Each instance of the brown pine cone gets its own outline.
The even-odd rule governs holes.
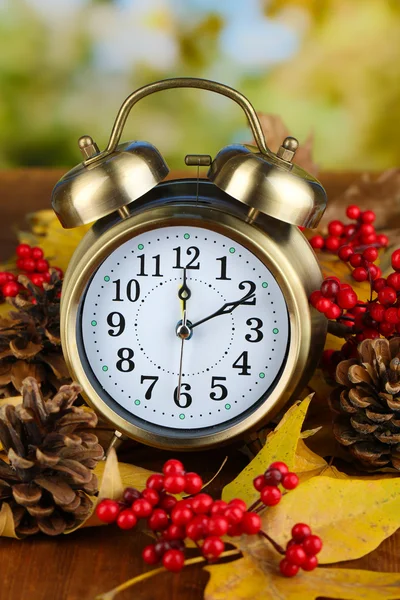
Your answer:
[[[334,434],[339,443],[347,448],[353,456],[365,467],[372,469],[391,467],[400,470],[400,337],[390,339],[363,340],[358,347],[359,358],[342,361],[337,365],[336,380],[342,387],[334,391],[331,397],[331,406],[336,414],[333,428]]]
[[[55,269],[51,269],[51,280],[49,284],[44,284],[43,289],[36,286],[25,276],[20,276],[19,281],[33,296],[29,297],[24,290],[14,298],[7,299],[18,311],[12,311],[6,318],[0,318],[0,398],[14,396],[21,393],[22,382],[27,376],[32,376],[42,383],[42,392],[45,396],[50,395],[56,391],[60,385],[71,382],[61,350],[60,333],[60,294],[62,282]]]
[[[77,384],[63,385],[54,397],[44,400],[37,381],[31,377],[24,379],[22,390],[23,402],[15,407],[10,404],[0,407],[0,439],[9,461],[0,460],[0,507],[3,501],[9,503],[12,508],[17,535],[31,535],[40,531],[49,535],[57,535],[75,527],[87,518],[92,508],[92,502],[89,497],[97,492],[98,480],[92,470],[104,454],[96,436],[86,430],[97,426],[97,415],[87,407],[75,407],[74,403],[82,389]]]

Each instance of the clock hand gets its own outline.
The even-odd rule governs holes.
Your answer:
[[[228,314],[230,313],[246,301],[253,298],[256,294],[253,292],[249,292],[238,301],[225,303],[222,307],[212,314],[200,320],[195,323],[190,325],[190,330],[197,326],[213,318],[223,314]]]
[[[183,360],[184,343],[186,339],[190,336],[191,332],[187,325],[187,314],[185,308],[183,316],[182,324],[177,327],[176,333],[178,337],[181,337],[181,344],[180,359],[179,372],[177,392],[177,400],[179,401],[180,396],[181,384],[182,380]]]
[[[191,292],[186,282],[186,268],[183,268],[183,282],[178,292],[178,297],[183,303],[183,309],[185,312],[186,308],[186,304],[187,300],[191,297]]]

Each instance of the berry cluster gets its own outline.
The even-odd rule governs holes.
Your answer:
[[[321,551],[323,545],[321,539],[317,536],[312,534],[310,527],[303,523],[298,523],[292,529],[292,539],[288,542],[284,559],[280,563],[280,570],[283,575],[287,577],[294,577],[298,572],[300,567],[305,571],[313,571],[318,565],[318,560],[316,555]]]
[[[297,475],[289,472],[288,467],[282,462],[274,462],[265,473],[254,480],[255,487],[260,493],[260,498],[248,509],[245,502],[237,497],[228,503],[222,500],[215,500],[208,494],[201,491],[203,484],[201,477],[195,472],[185,472],[183,464],[179,460],[171,459],[164,464],[162,474],[154,474],[149,477],[143,492],[133,488],[126,488],[120,501],[104,499],[97,505],[96,512],[99,519],[106,523],[116,523],[119,528],[125,530],[133,529],[141,519],[145,519],[148,527],[156,537],[155,542],[145,547],[142,554],[143,560],[150,565],[161,563],[167,569],[173,572],[178,572],[184,567],[185,559],[186,539],[194,541],[205,559],[212,562],[218,559],[225,550],[225,543],[221,537],[227,535],[233,537],[245,534],[250,535],[260,534],[276,545],[261,529],[261,520],[258,513],[266,506],[272,506],[278,503],[281,497],[280,484],[287,489],[294,489],[298,483]],[[175,494],[185,493],[190,496],[180,500]]]
[[[23,274],[29,277],[29,278],[35,286],[42,287],[44,283],[49,283],[51,278],[49,262],[45,259],[43,250],[39,247],[32,247],[27,244],[19,244],[16,249],[17,259],[16,265],[18,270],[16,274],[8,272],[0,272],[0,287],[2,298],[10,297],[14,297],[24,288],[18,281],[18,275]],[[64,273],[57,267],[53,267],[58,273],[61,279]]]

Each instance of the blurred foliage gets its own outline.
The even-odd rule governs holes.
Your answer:
[[[400,3],[396,0],[245,0],[225,0],[215,3],[204,0],[14,0],[0,0],[0,167],[11,167],[21,165],[68,166],[80,161],[76,140],[81,134],[92,134],[101,148],[105,145],[116,113],[124,98],[134,89],[157,79],[176,76],[198,76],[219,80],[242,91],[260,112],[280,114],[292,133],[304,141],[310,131],[314,134],[317,162],[327,169],[378,169],[400,164],[400,149],[396,135],[400,127]],[[181,168],[185,153],[197,152],[214,154],[228,142],[251,139],[241,110],[228,100],[209,93],[190,90],[173,90],[147,98],[134,107],[124,133],[124,139],[147,139],[159,147],[172,168]]]

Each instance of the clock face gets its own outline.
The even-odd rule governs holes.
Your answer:
[[[133,420],[140,419],[142,428],[146,423],[163,427],[187,430],[220,426],[259,405],[273,388],[285,363],[289,339],[289,320],[285,299],[277,282],[265,264],[246,248],[225,235],[197,226],[171,226],[145,232],[124,243],[101,264],[88,285],[81,311],[81,338],[87,362],[97,383],[98,391],[106,403],[110,397],[132,415]]]

